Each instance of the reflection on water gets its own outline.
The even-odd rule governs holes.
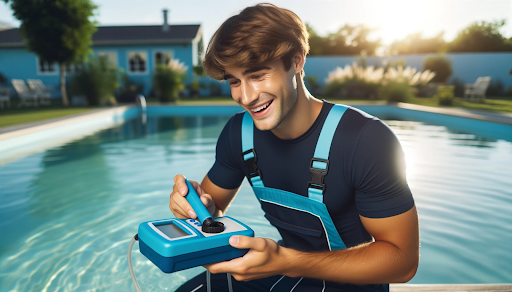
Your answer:
[[[138,119],[65,145],[4,165],[0,170],[0,291],[132,291],[132,286],[127,269],[126,252],[129,240],[137,231],[138,224],[147,220],[172,217],[167,205],[174,175],[183,173],[193,180],[201,180],[214,161],[216,140],[229,117],[176,117],[150,118],[145,126]],[[498,283],[511,281],[512,259],[508,246],[512,239],[512,143],[501,140],[496,140],[413,121],[386,120],[400,140],[407,158],[407,176],[419,210],[421,229],[421,260],[418,272],[412,283]],[[169,275],[162,273],[139,253],[136,244],[134,255],[135,270],[144,291],[173,291],[176,287],[202,270],[197,268]],[[249,186],[245,183],[229,211],[229,215],[242,220],[256,230],[256,235],[278,239],[278,233],[265,221]]]
[[[512,281],[512,257],[508,247],[512,239],[512,150],[512,143],[501,140],[496,140],[467,133],[454,132],[441,126],[426,125],[422,123],[398,121],[386,121],[399,138],[404,149],[407,163],[407,177],[417,203],[420,216],[421,234],[421,254],[420,265],[417,276],[413,279],[412,283],[503,283]]]

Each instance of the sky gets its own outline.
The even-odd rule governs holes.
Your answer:
[[[386,45],[391,43],[395,40],[405,38],[409,33],[422,32],[425,37],[432,37],[443,31],[445,40],[450,41],[456,36],[459,31],[475,21],[489,21],[506,19],[507,23],[501,32],[507,37],[512,37],[512,0],[354,0],[350,1],[340,0],[266,0],[275,5],[289,9],[296,13],[303,21],[313,27],[318,34],[325,35],[336,31],[345,24],[355,25],[360,24],[376,29],[371,35],[371,39],[381,39],[382,43]],[[182,0],[178,1],[174,0],[93,0],[99,7],[95,19],[101,25],[154,25],[163,23],[162,9],[166,8],[170,10],[170,24],[202,24],[204,37],[207,42],[224,20],[245,8],[262,1],[228,0]],[[5,22],[15,27],[19,26],[19,22],[13,16],[9,6],[0,0],[0,22]]]

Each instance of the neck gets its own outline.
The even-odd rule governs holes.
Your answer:
[[[294,139],[305,133],[313,124],[321,111],[323,102],[311,95],[304,85],[304,82],[299,73],[295,76],[297,83],[297,100],[294,106],[287,115],[278,127],[272,130],[272,133],[277,137],[284,140]]]

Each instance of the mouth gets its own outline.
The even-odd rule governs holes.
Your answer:
[[[271,106],[273,102],[273,100],[270,101],[260,106],[256,107],[250,109],[253,114],[254,117],[262,117],[266,115],[268,113]]]

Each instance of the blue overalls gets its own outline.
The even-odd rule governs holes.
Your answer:
[[[242,159],[247,169],[246,176],[254,191],[269,222],[278,229],[282,238],[282,246],[304,251],[331,251],[347,248],[339,234],[329,214],[326,206],[323,202],[323,196],[325,188],[324,180],[329,168],[329,154],[334,133],[347,107],[340,105],[334,105],[328,114],[320,133],[310,165],[311,181],[298,183],[308,183],[308,197],[283,190],[265,187],[262,179],[262,175],[257,165],[258,158],[253,145],[253,136],[254,126],[252,118],[248,112],[244,114],[242,122]],[[336,290],[337,284],[324,281],[302,278],[292,278],[281,276],[271,287],[271,291],[331,291]],[[378,291],[387,291],[387,285],[375,285]],[[348,291],[352,290],[350,286],[360,291],[355,285],[342,285]]]

